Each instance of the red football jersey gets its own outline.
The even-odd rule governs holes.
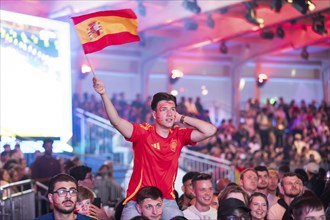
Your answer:
[[[134,162],[133,172],[129,184],[127,192],[127,196],[124,204],[131,200],[136,200],[136,194],[143,186],[155,186],[161,190],[165,199],[175,199],[174,190],[174,183],[177,175],[178,167],[178,160],[183,146],[188,145],[193,145],[197,144],[191,141],[191,132],[194,130],[190,128],[181,128],[177,127],[170,129],[170,133],[166,139],[157,134],[155,126],[145,123],[143,124],[133,124],[134,127],[132,137],[126,140],[133,142]]]

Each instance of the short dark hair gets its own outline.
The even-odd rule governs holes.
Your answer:
[[[293,172],[288,172],[284,174],[281,180],[281,184],[283,187],[283,182],[284,178],[289,177],[295,177],[299,178],[303,183],[303,179],[300,177],[301,176]]]
[[[265,171],[268,173],[268,170],[266,166],[264,166],[258,165],[260,166],[256,166],[254,169],[258,172],[259,170],[260,172]]]
[[[157,110],[157,104],[161,101],[165,100],[166,101],[173,101],[175,103],[175,107],[177,107],[176,97],[168,93],[163,92],[159,92],[159,93],[154,94],[151,104],[151,109],[155,111]]]
[[[183,184],[187,181],[192,179],[195,175],[199,174],[199,172],[189,171],[191,172],[188,172],[183,176],[182,181]]]
[[[290,205],[294,219],[301,219],[302,215],[305,214],[305,215],[314,210],[320,211],[323,207],[324,209],[322,201],[312,192],[308,190],[306,190],[303,194],[295,198]]]
[[[86,176],[87,173],[92,172],[92,169],[90,167],[82,165],[78,165],[80,166],[75,166],[69,169],[69,175],[70,175],[76,179],[77,181],[82,180],[84,180]]]
[[[159,198],[163,199],[163,194],[160,189],[156,188],[158,187],[150,186],[146,186],[142,188],[141,188],[137,194],[137,201],[136,199],[137,204],[139,204],[145,199],[149,198],[154,200]]]
[[[50,179],[48,189],[48,193],[52,194],[53,192],[54,194],[54,188],[56,183],[59,182],[71,182],[75,183],[76,187],[77,190],[78,188],[78,184],[76,180],[71,176],[70,175],[63,173],[59,173],[61,174],[58,174],[54,176]]]
[[[50,138],[45,138],[43,141],[43,147],[45,147],[45,144],[49,143],[53,144],[54,141]]]
[[[196,175],[192,178],[192,185],[194,186],[197,181],[204,180],[210,180],[211,182],[212,176],[209,174],[204,173],[200,173]]]

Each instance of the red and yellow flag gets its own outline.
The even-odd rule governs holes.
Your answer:
[[[101,50],[107,46],[114,45],[123,44],[140,40],[137,29],[138,22],[137,17],[134,12],[130,9],[124,9],[122,10],[118,10],[102,11],[83,15],[72,18],[74,24],[84,50],[85,54],[92,53]]]

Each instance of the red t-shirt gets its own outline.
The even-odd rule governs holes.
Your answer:
[[[183,146],[197,144],[192,142],[190,136],[193,129],[189,128],[182,128],[176,127],[171,129],[167,138],[164,138],[157,134],[155,126],[145,123],[143,124],[133,124],[133,132],[132,137],[126,140],[133,142],[134,162],[133,172],[129,184],[127,191],[127,196],[124,204],[131,200],[136,200],[136,194],[143,186],[155,186],[161,190],[165,199],[175,199],[174,192],[174,183],[177,175],[178,167],[178,160]]]

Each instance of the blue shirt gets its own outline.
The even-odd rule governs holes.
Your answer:
[[[49,212],[51,213],[48,213],[35,219],[36,220],[55,220],[53,212]],[[94,220],[96,219],[83,215],[82,215],[78,213],[76,213],[77,215],[76,220]]]

